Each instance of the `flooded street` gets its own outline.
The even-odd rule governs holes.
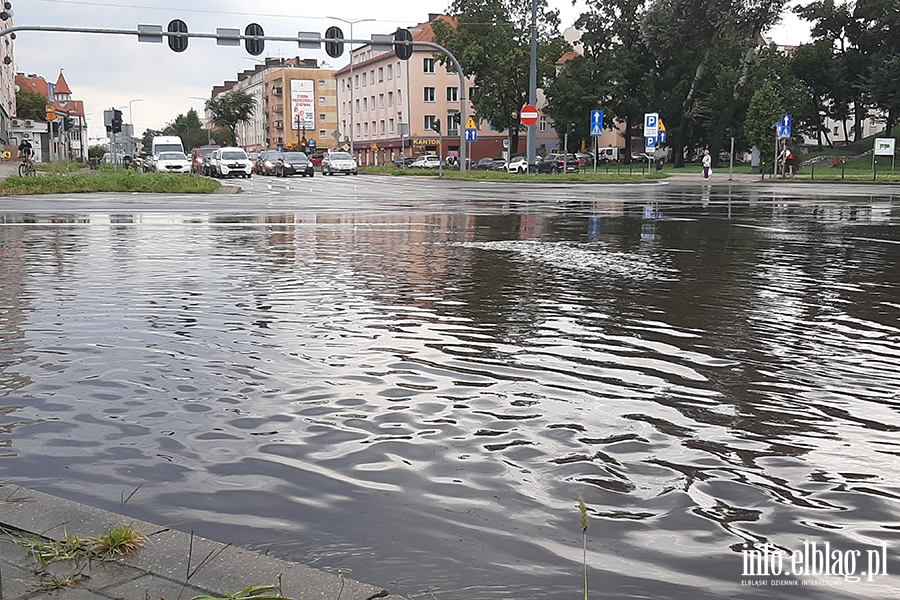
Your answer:
[[[696,185],[540,186],[318,177],[311,181],[249,182],[245,193],[195,199],[101,195],[52,199],[0,199],[0,478],[61,496],[346,575],[412,598],[448,600],[584,598],[582,523],[577,501],[582,496],[588,509],[587,559],[592,598],[888,598],[897,590],[900,567],[900,199],[886,188],[836,195],[826,187],[771,189]],[[828,572],[815,562],[828,543]]]

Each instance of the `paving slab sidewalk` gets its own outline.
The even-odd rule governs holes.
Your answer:
[[[329,573],[150,523],[138,521],[110,512],[11,484],[0,484],[0,599],[14,600],[188,600],[200,594],[220,599],[223,590],[233,594],[250,586],[278,584],[280,578],[283,597],[298,600],[404,600],[399,596],[391,596],[386,590]],[[130,524],[148,537],[147,546],[131,555],[113,560],[68,560],[52,562],[42,568],[21,543],[28,540],[64,541],[68,533],[89,539],[105,534],[109,527]]]

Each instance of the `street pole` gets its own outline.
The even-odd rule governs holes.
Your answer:
[[[530,56],[529,104],[533,106],[537,106],[537,0],[532,0],[532,12]],[[527,126],[527,161],[529,166],[534,165],[536,158],[536,126]]]
[[[734,138],[732,135],[731,139],[730,154],[729,181],[733,180],[733,175],[734,153]]]
[[[354,112],[355,108],[354,104],[355,96],[353,75],[354,65],[353,46],[351,42],[349,50],[350,58],[350,70],[349,74],[350,88],[350,114],[350,133],[349,137],[350,151],[351,156],[355,158],[354,143]],[[372,18],[351,20],[335,17],[327,17],[330,19],[340,21],[349,25],[350,29],[350,40],[354,39],[353,32],[353,25],[362,22],[372,21],[376,20]]]

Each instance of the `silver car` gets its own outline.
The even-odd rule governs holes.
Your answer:
[[[321,165],[322,175],[333,175],[336,173],[342,173],[358,175],[358,165],[355,159],[348,152],[330,152],[324,156]]]

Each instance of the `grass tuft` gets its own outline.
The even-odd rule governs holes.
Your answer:
[[[147,544],[147,538],[139,531],[133,528],[131,523],[109,527],[106,533],[93,539],[92,551],[105,559],[128,555],[144,548]]]

